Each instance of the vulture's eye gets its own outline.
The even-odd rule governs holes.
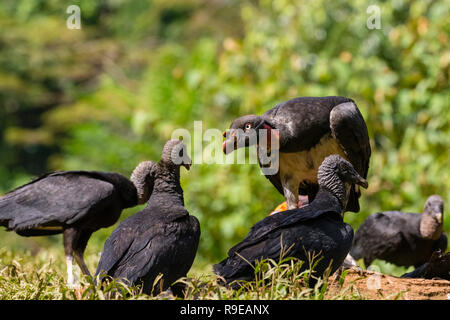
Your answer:
[[[245,124],[245,125],[244,129],[245,127],[245,131],[247,131],[251,129],[252,127],[253,126],[249,123]]]

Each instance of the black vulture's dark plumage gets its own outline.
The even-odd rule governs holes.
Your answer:
[[[169,140],[164,147],[162,158],[154,167],[154,188],[146,207],[141,211],[121,222],[105,243],[97,269],[96,274],[101,276],[105,275],[124,280],[129,284],[137,285],[142,284],[144,292],[156,294],[172,285],[173,282],[187,274],[195,258],[200,236],[200,226],[196,217],[190,215],[184,206],[183,190],[180,185],[180,165],[190,166],[190,158],[185,155],[183,161],[176,164],[171,159],[170,154],[178,154],[182,150],[186,152],[183,142],[176,140]],[[154,283],[159,274],[163,275],[162,282]]]
[[[67,171],[48,174],[14,190],[0,198],[0,226],[4,226],[9,231],[13,231],[22,236],[42,236],[63,233],[65,252],[68,265],[68,283],[73,285],[73,278],[71,270],[73,255],[84,273],[89,275],[89,271],[84,263],[83,254],[91,234],[101,228],[108,227],[116,223],[123,209],[135,206],[140,202],[146,202],[145,195],[151,192],[152,182],[147,179],[149,162],[143,162],[134,171],[131,181],[120,174],[116,173],[92,171]]]
[[[450,281],[450,252],[444,253],[440,250],[436,250],[432,255],[429,261],[425,263],[409,273],[406,273],[401,277],[406,278],[420,278],[429,279],[438,278],[448,280]]]
[[[286,197],[288,209],[296,208],[298,201],[298,194],[308,195],[311,202],[318,190],[317,175],[317,170],[325,157],[331,154],[338,154],[350,162],[363,178],[367,177],[371,152],[367,128],[364,120],[354,101],[348,98],[335,96],[327,97],[300,97],[279,104],[260,116],[254,115],[247,115],[234,120],[226,134],[226,139],[223,145],[224,152],[228,153],[240,147],[251,145],[256,140],[250,138],[255,135],[259,138],[258,132],[263,129],[269,130],[267,136],[274,137],[279,140],[279,170],[265,175],[279,192]],[[359,212],[360,189],[354,185],[350,192],[349,199],[345,209],[349,211]],[[269,142],[270,151],[274,149]],[[278,136],[274,130],[278,129]],[[255,142],[259,145],[259,140]]]
[[[370,215],[362,224],[356,232],[353,246],[350,254],[355,260],[363,259],[366,267],[370,265],[374,259],[379,259],[401,266],[413,266],[418,267],[429,260],[433,252],[439,249],[445,251],[447,246],[447,238],[444,232],[442,232],[444,204],[441,196],[433,195],[427,199],[423,213],[407,213],[399,211],[395,211],[381,212]]]
[[[253,267],[257,261],[269,258],[278,261],[283,250],[290,249],[285,253],[285,257],[295,257],[306,262],[303,267],[308,267],[308,256],[318,255],[322,258],[314,269],[316,277],[320,277],[331,263],[331,272],[335,271],[343,262],[351,247],[353,236],[353,229],[342,220],[344,208],[348,198],[349,189],[351,184],[357,184],[367,188],[367,182],[357,173],[349,162],[336,155],[331,155],[324,160],[318,171],[319,190],[313,202],[306,206],[267,217],[253,226],[244,240],[229,250],[227,258],[213,267],[214,272],[223,278],[229,284],[236,280],[250,280],[254,279]]]

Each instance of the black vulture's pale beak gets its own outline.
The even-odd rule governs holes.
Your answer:
[[[355,183],[366,189],[368,188],[368,184],[367,180],[358,175],[356,178],[356,182]]]

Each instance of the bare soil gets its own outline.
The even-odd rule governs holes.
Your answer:
[[[372,271],[349,269],[343,283],[339,283],[339,279],[333,278],[330,284],[328,294],[329,298],[340,296],[345,297],[358,296],[364,299],[379,300],[392,300],[396,299],[403,300],[450,300],[450,281],[439,279],[414,279],[400,278]]]

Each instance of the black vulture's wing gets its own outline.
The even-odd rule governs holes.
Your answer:
[[[408,214],[397,211],[390,211],[388,212],[381,212],[370,215],[361,225],[356,232],[351,250],[351,256],[357,260],[363,258],[371,260],[393,254],[401,249],[404,244],[408,245],[413,249],[415,245],[413,239],[410,238],[409,232],[411,221],[420,219],[417,214]]]
[[[8,229],[17,231],[41,226],[59,226],[62,224],[71,224],[80,219],[92,208],[99,205],[103,201],[107,201],[112,195],[114,191],[114,185],[93,172],[72,172],[68,171],[49,174],[41,177],[11,192],[0,198],[0,224],[6,226]]]
[[[282,229],[275,229],[270,233],[266,234],[266,236],[246,242],[241,246],[228,255],[228,257],[219,263],[213,266],[213,270],[216,274],[225,278],[230,283],[232,280],[245,279],[253,274],[253,270],[252,269],[257,262],[263,259],[279,259],[282,251],[282,241],[279,239],[282,233]]]
[[[118,229],[113,232],[106,242],[101,257],[96,273],[97,274],[104,272],[116,278],[123,278],[133,283],[149,274],[153,274],[156,276],[166,268],[177,263],[180,270],[187,268],[183,264],[183,257],[188,256],[194,257],[197,249],[198,239],[189,240],[183,239],[177,239],[180,232],[181,224],[176,221],[163,221],[159,219],[152,219],[139,213],[122,222]],[[173,214],[179,217],[194,218],[193,220],[197,221],[198,235],[199,236],[199,226],[198,221],[193,217],[186,215],[187,212],[185,208],[179,207],[174,210],[185,210],[177,214]],[[182,245],[181,241],[189,241],[188,247],[194,251],[186,250],[186,246]],[[192,264],[193,258],[192,259],[188,267]]]
[[[135,240],[131,245],[116,267],[115,277],[128,279],[131,283],[136,283],[138,279],[148,276],[155,277],[160,273],[164,273],[165,268],[174,264],[176,257],[184,253],[180,251],[177,235],[180,225],[174,222],[164,223],[159,222]],[[181,258],[179,262],[179,268],[183,268]]]
[[[160,228],[159,224],[155,223],[152,227],[153,234],[150,234],[146,242],[142,241],[141,229],[143,221],[142,220],[142,211],[121,222],[117,228],[112,233],[105,243],[96,272],[96,276],[103,272],[105,273],[114,276],[117,269],[122,265],[127,263],[138,245],[145,246],[158,232]]]
[[[330,125],[332,133],[335,138],[342,147],[348,158],[356,170],[363,178],[367,178],[371,153],[371,149],[367,127],[365,121],[355,103],[350,102],[340,104],[333,108],[330,114]],[[358,200],[361,194],[359,188],[353,185],[347,205],[347,210],[359,212],[359,204]]]
[[[137,223],[133,223],[139,212],[131,217],[122,221],[119,225],[111,234],[105,242],[104,246],[96,272],[96,276],[103,272],[109,274],[115,267],[123,258],[135,240],[138,231],[137,227],[139,224],[139,220]]]
[[[297,209],[289,210],[269,216],[260,221],[253,226],[248,234],[243,241],[231,248],[228,253],[229,256],[246,247],[262,241],[272,233],[277,231],[282,228],[286,228],[300,222],[303,222],[317,218],[324,214],[331,214],[340,217],[341,205],[335,197],[321,197],[319,194],[314,201],[309,205]]]

